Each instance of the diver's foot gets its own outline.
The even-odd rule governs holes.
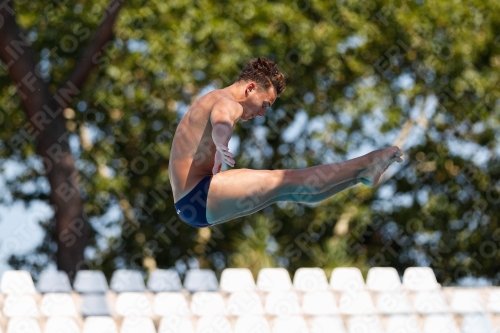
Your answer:
[[[358,177],[363,184],[371,187],[375,187],[378,183],[382,174],[383,174],[392,163],[396,162],[400,163],[403,162],[401,157],[403,154],[401,150],[398,147],[394,146],[392,147],[386,148],[374,151],[364,156],[369,159],[370,166],[362,170]]]

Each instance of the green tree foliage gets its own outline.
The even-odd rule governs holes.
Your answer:
[[[115,35],[81,95],[65,113],[67,129],[78,148],[74,152],[85,209],[95,233],[88,248],[89,266],[109,273],[117,267],[150,268],[153,257],[158,267],[169,267],[194,257],[206,268],[249,267],[255,273],[262,267],[283,266],[295,271],[298,267],[317,266],[329,271],[337,266],[394,266],[401,272],[410,265],[432,265],[441,283],[455,283],[465,276],[482,276],[498,281],[496,263],[500,257],[500,191],[499,134],[500,3],[494,0],[478,1],[328,1],[310,0],[290,2],[268,1],[147,1],[127,0],[116,22]],[[196,230],[180,221],[175,213],[168,175],[168,157],[175,128],[189,104],[210,87],[218,89],[233,83],[246,60],[261,55],[276,61],[287,76],[287,89],[264,118],[236,125],[233,139],[239,142],[235,168],[273,169],[300,168],[341,161],[396,142],[405,153],[405,163],[388,170],[384,184],[375,189],[360,185],[314,205],[281,202],[252,215],[207,229]],[[40,63],[40,71],[50,84],[60,82],[85,48],[107,5],[105,1],[67,1],[57,4],[18,1],[18,22],[29,32]],[[7,144],[25,120],[13,85],[2,70],[0,90],[3,119],[1,125],[2,157],[18,160],[26,165],[26,171],[8,185],[14,200],[47,200],[47,190],[32,145],[15,151]],[[10,263],[20,267],[40,267],[40,260],[51,260],[53,238],[49,232],[38,252],[47,254],[45,259],[15,256]],[[295,138],[287,139],[283,132],[304,114],[308,120]],[[112,208],[119,208],[121,218],[106,218]],[[38,184],[34,190],[23,185],[30,182]],[[55,222],[45,222],[48,231]]]

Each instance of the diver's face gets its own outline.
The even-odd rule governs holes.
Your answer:
[[[259,88],[255,83],[252,82],[247,85],[246,91],[247,99],[246,108],[244,108],[244,113],[241,119],[246,120],[254,118],[258,116],[264,116],[267,109],[273,104],[276,99],[275,89],[271,86],[266,92],[263,88]]]

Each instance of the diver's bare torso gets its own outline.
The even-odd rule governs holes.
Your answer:
[[[212,125],[210,121],[210,115],[214,105],[218,100],[225,97],[234,100],[230,93],[220,89],[212,91],[198,99],[193,103],[177,127],[172,144],[169,162],[169,174],[170,180],[175,203],[192,190],[198,183],[204,177],[212,175],[212,171],[216,150],[212,137]],[[237,121],[236,119],[233,124],[233,128]]]

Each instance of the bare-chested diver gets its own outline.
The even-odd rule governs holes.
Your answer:
[[[324,200],[345,189],[361,182],[371,187],[376,186],[382,173],[394,162],[402,162],[402,153],[398,147],[391,147],[374,151],[366,155],[343,162],[316,166],[303,169],[275,170],[234,169],[221,172],[222,163],[235,167],[234,155],[228,150],[228,143],[232,135],[234,126],[238,120],[244,121],[263,115],[285,88],[285,78],[275,63],[265,58],[261,57],[248,62],[235,83],[223,89],[215,90],[196,100],[179,123],[172,144],[169,165],[169,173],[176,210],[182,220],[192,226],[200,228],[217,224],[256,212],[278,201],[317,202]]]

